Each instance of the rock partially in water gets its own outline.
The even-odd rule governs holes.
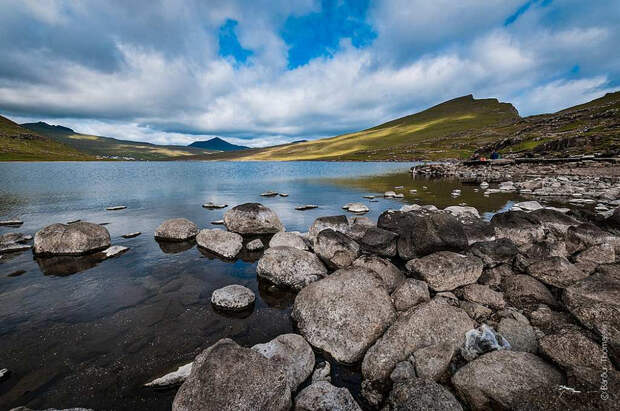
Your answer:
[[[421,258],[410,260],[406,265],[408,270],[419,275],[428,283],[429,287],[435,291],[450,291],[467,284],[472,284],[476,282],[482,273],[483,267],[483,263],[479,258],[456,253],[448,251],[441,251]]]
[[[224,220],[227,230],[244,235],[257,234],[273,234],[284,230],[284,227],[277,215],[270,209],[259,203],[245,203],[232,208],[224,214]]]
[[[359,267],[338,270],[331,275],[302,289],[295,299],[292,315],[300,332],[311,345],[328,353],[337,361],[345,363],[353,363],[361,359],[365,352],[395,319],[396,314],[389,295],[375,272]]]
[[[123,205],[117,205],[119,206],[114,206],[106,207],[106,210],[109,211],[114,211],[126,209],[127,207]]]
[[[225,225],[224,220],[215,220],[210,223],[213,225]]]
[[[507,350],[511,348],[510,344],[499,334],[492,328],[485,324],[482,324],[482,326],[476,329],[469,330],[465,335],[465,342],[461,350],[461,354],[465,360],[470,361],[485,353],[498,350]]]
[[[302,250],[307,251],[309,248],[303,238],[297,233],[281,231],[275,234],[271,239],[269,243],[269,247],[290,246]]]
[[[199,231],[197,225],[185,218],[175,218],[164,221],[156,230],[154,235],[157,240],[160,241],[181,242],[190,240],[196,237]]]
[[[46,227],[36,233],[34,239],[34,253],[38,255],[81,255],[104,249],[110,246],[110,235],[106,228],[96,224],[85,222],[80,222],[75,224],[67,225],[58,223]]]
[[[469,363],[457,371],[452,378],[452,382],[458,393],[473,409],[490,409],[500,407],[504,409],[513,409],[524,392],[531,391],[541,386],[563,384],[562,374],[552,366],[535,355],[530,353],[502,350],[488,353]]]
[[[353,240],[343,233],[329,229],[324,229],[317,235],[314,246],[314,249],[318,256],[324,261],[327,266],[333,269],[345,268],[351,265],[359,255],[360,251],[359,245]]]
[[[351,212],[359,214],[366,213],[370,210],[369,209],[365,204],[357,202],[353,202],[355,203],[348,203],[342,208],[344,209]]]
[[[362,255],[353,262],[353,265],[369,269],[377,273],[382,280],[388,292],[391,293],[400,285],[405,278],[404,274],[388,260],[380,257],[368,255]]]
[[[8,220],[0,220],[0,226],[21,226],[23,223],[23,221],[18,219],[10,219]]]
[[[201,247],[215,254],[223,257],[227,259],[234,259],[243,247],[243,239],[240,235],[235,233],[217,229],[202,229],[196,237],[196,241],[199,247]]]
[[[110,258],[115,257],[124,253],[129,250],[129,248],[124,246],[116,245],[114,245],[98,253],[97,252],[97,256],[100,256],[102,260]]]
[[[388,397],[386,406],[382,409],[385,411],[403,411],[414,410],[437,411],[463,411],[459,402],[449,390],[436,382],[426,379],[416,377],[396,383],[393,387]]]
[[[210,201],[209,202],[202,204],[202,207],[206,209],[222,209],[227,207],[229,205],[225,204],[214,203]]]
[[[19,233],[10,233],[12,232],[0,235],[0,254],[14,252],[18,252],[28,250],[32,248],[31,246],[25,243],[32,240],[32,236]]]
[[[254,345],[252,349],[258,352],[262,355],[280,365],[286,372],[291,391],[296,391],[299,386],[311,375],[314,368],[315,360],[315,356],[311,347],[302,336],[295,334],[283,334],[266,343]]]
[[[189,376],[192,370],[193,362],[192,362],[179,367],[174,371],[163,376],[155,379],[143,385],[146,387],[157,388],[166,388],[176,386],[182,384]]]
[[[306,205],[295,206],[295,210],[302,211],[314,209],[318,208],[318,205],[310,204],[306,204]]]
[[[122,237],[127,239],[132,238],[134,238],[142,234],[140,233],[142,232],[134,232],[130,233],[122,235]]]
[[[296,290],[300,290],[309,284],[319,280],[327,275],[327,270],[321,261],[315,254],[292,247],[284,246],[278,246],[267,249],[263,256],[258,262],[257,271],[258,276],[264,278],[277,285],[291,288]]]
[[[258,238],[251,241],[246,244],[246,249],[249,251],[256,251],[261,250],[265,247],[261,239]]]
[[[260,194],[261,196],[266,197],[274,197],[278,195],[278,192],[273,191],[269,190],[271,191],[264,192]]]
[[[2,368],[1,370],[0,368],[0,381],[2,381],[8,378],[10,374],[10,370],[6,368]]]
[[[347,234],[350,227],[348,219],[343,214],[338,216],[326,216],[317,218],[313,223],[309,230],[309,238],[314,242],[316,238],[320,232],[326,229],[331,229],[340,233]]]
[[[252,349],[242,347],[229,339],[221,339],[196,357],[190,375],[180,388],[175,397],[172,406],[172,411],[233,410],[265,410],[282,411],[289,410],[291,403],[291,391],[286,373],[282,367]]]
[[[235,284],[233,285],[229,285],[214,291],[211,297],[211,303],[219,309],[230,311],[242,311],[254,304],[255,298],[254,292],[246,287]]]
[[[335,387],[330,382],[324,381],[320,381],[312,384],[304,389],[296,396],[294,410],[297,411],[361,411],[361,409],[352,396],[348,389]]]

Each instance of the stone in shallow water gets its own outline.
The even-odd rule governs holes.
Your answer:
[[[273,197],[278,195],[278,192],[271,191],[267,191],[260,194],[261,196],[266,197]]]
[[[254,292],[246,287],[239,285],[230,285],[214,291],[211,297],[211,303],[217,307],[224,310],[237,311],[244,310],[252,305],[255,300],[255,296]]]
[[[127,207],[123,205],[119,205],[117,206],[111,206],[106,208],[107,211],[115,211],[120,210],[128,208]]]
[[[15,219],[11,220],[0,220],[0,226],[19,226],[23,224],[23,221]]]
[[[356,202],[352,203],[348,203],[342,208],[351,212],[356,213],[365,213],[369,211],[368,207],[362,203]]]
[[[224,214],[224,221],[226,226],[229,231],[244,235],[255,234],[273,234],[284,230],[284,227],[277,215],[270,209],[259,203],[245,203],[232,208]]]
[[[110,246],[110,235],[106,228],[96,224],[85,222],[81,222],[70,225],[60,224],[54,224],[46,227],[36,233],[34,239],[34,253],[40,255],[77,255],[84,254],[104,249]]]
[[[208,209],[220,209],[224,208],[228,206],[227,204],[219,204],[211,202],[207,202],[202,205],[203,208]]]
[[[197,225],[185,218],[175,218],[164,221],[156,230],[154,235],[157,240],[162,241],[183,242],[195,238],[199,231]]]
[[[106,259],[114,257],[122,254],[129,250],[129,248],[124,246],[116,245],[114,245],[104,250],[96,255],[100,255],[102,259]]]
[[[202,229],[196,237],[196,241],[199,247],[201,247],[213,253],[228,259],[234,259],[243,247],[243,238],[238,234],[218,229]]]
[[[277,285],[299,290],[311,283],[319,280],[327,275],[327,270],[321,261],[315,254],[292,247],[282,246],[268,248],[264,254],[258,262],[257,269],[258,276],[264,278]]]
[[[122,235],[123,238],[134,238],[142,234],[140,233],[142,232],[134,232],[130,233]]]
[[[155,379],[145,384],[146,387],[159,388],[165,388],[174,386],[182,384],[187,378],[190,374],[193,366],[193,362],[181,366],[176,370],[161,377]]]
[[[362,411],[350,393],[347,388],[340,388],[333,386],[330,382],[324,381],[320,381],[312,384],[301,391],[295,398],[295,411],[325,411],[329,410],[340,411]]]
[[[307,205],[296,206],[294,210],[303,211],[318,208],[318,205],[311,204],[307,204]]]

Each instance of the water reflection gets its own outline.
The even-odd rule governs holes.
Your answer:
[[[98,253],[81,256],[65,256],[43,257],[35,257],[35,260],[44,275],[55,276],[66,276],[78,273],[94,267],[104,260]]]
[[[181,253],[187,251],[191,249],[196,245],[195,241],[185,241],[177,242],[165,241],[161,241],[155,240],[159,246],[162,252],[169,254],[174,254]]]

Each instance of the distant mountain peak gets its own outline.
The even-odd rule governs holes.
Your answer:
[[[248,149],[249,147],[237,145],[232,144],[223,139],[219,137],[215,137],[205,141],[197,141],[188,145],[191,147],[201,148],[204,149],[222,151],[232,151]]]
[[[72,129],[64,126],[58,125],[52,125],[42,121],[34,123],[24,123],[20,125],[24,127],[30,129],[35,129],[39,131],[46,130],[54,131],[58,132],[74,134],[76,132]]]

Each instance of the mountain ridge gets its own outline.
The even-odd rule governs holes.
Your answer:
[[[208,140],[202,141],[196,141],[188,145],[188,147],[193,147],[206,149],[218,151],[229,151],[244,150],[250,148],[246,146],[237,145],[230,143],[218,137],[215,137]]]

